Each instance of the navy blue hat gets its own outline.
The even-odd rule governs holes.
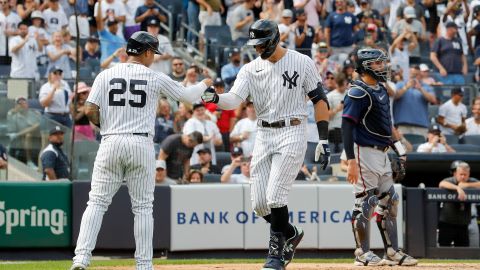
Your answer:
[[[63,70],[58,66],[53,66],[49,69],[49,73],[53,73],[58,71],[63,72]]]
[[[56,126],[50,130],[49,135],[52,135],[60,133],[63,134],[65,133],[61,128],[60,126]]]

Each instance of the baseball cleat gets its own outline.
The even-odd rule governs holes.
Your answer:
[[[284,254],[285,267],[291,262],[294,256],[297,247],[301,241],[304,235],[304,231],[299,227],[295,226],[293,226],[295,233],[295,235],[285,241]]]
[[[86,270],[87,268],[86,266],[80,263],[74,263],[70,269],[71,270]]]
[[[368,251],[359,256],[356,256],[354,263],[355,266],[380,266],[385,265],[384,261],[379,257],[371,251]]]
[[[271,231],[270,234],[269,249],[268,256],[266,262],[261,270],[285,270],[285,263],[283,258],[284,252],[285,242],[285,238],[282,233],[275,232]]]
[[[404,266],[414,266],[418,264],[418,260],[405,253],[401,250],[400,249],[396,251],[391,248],[388,248],[383,260],[386,265],[390,265],[391,266],[395,265]]]

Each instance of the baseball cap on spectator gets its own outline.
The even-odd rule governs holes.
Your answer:
[[[156,170],[161,169],[165,170],[166,168],[166,164],[165,160],[156,160]]]
[[[432,124],[429,128],[428,132],[430,133],[439,135],[441,133],[440,126],[437,124]]]
[[[369,2],[368,0],[360,0],[360,4],[366,3],[370,3]]]
[[[15,103],[18,104],[19,104],[19,102],[23,101],[27,101],[27,99],[25,97],[21,96],[19,98],[18,96],[15,100]]]
[[[302,8],[297,8],[299,9],[295,9],[295,15],[297,16],[305,14],[305,10]]]
[[[353,0],[347,0],[346,3],[347,6],[355,6],[355,4]]]
[[[457,95],[464,96],[464,90],[462,88],[456,87],[452,89],[451,92],[452,97],[453,95]]]
[[[97,36],[93,35],[91,36],[87,39],[87,42],[92,42],[99,43],[99,38]]]
[[[198,132],[199,131],[194,131],[188,135],[189,139],[193,141],[191,142],[198,144],[202,144],[203,142],[203,137],[202,133]]]
[[[391,67],[391,71],[393,72],[397,72],[401,70],[401,69],[400,65],[396,64],[392,64]]]
[[[111,26],[118,24],[118,21],[114,19],[115,20],[108,20],[107,25],[108,27]]]
[[[44,18],[41,11],[37,10],[36,10],[32,12],[31,15],[31,19],[35,19],[36,18],[44,20]]]
[[[208,148],[201,148],[203,149],[199,149],[197,152],[197,154],[206,153],[211,154],[211,150]]]
[[[219,77],[218,77],[214,80],[213,85],[213,86],[217,86],[224,87],[225,85],[223,80]]]
[[[317,46],[317,51],[320,52],[328,52],[328,47],[326,43],[324,42],[319,42]]]
[[[458,27],[456,23],[451,21],[450,21],[444,26],[447,28],[451,28],[451,27],[453,28],[457,28],[458,30]]]
[[[158,27],[160,26],[160,22],[159,21],[155,19],[152,19],[148,21],[146,25],[149,26],[153,26]]]
[[[231,152],[231,154],[233,157],[237,157],[241,155],[243,155],[243,149],[240,147],[237,146],[233,148]]]
[[[430,70],[428,66],[425,64],[423,63],[419,65],[420,72],[421,71],[429,71]]]
[[[205,107],[205,104],[201,101],[197,101],[199,102],[196,102],[192,104],[193,106],[193,110],[197,110],[196,109],[201,107]]]
[[[50,130],[49,135],[50,135],[61,134],[59,133],[63,134],[65,133],[61,128],[60,126],[56,126]]]
[[[282,12],[282,17],[291,17],[289,18],[293,17],[293,13],[292,10],[288,9],[284,9]]]
[[[413,7],[409,6],[408,6],[404,8],[403,14],[406,19],[412,18],[416,18],[416,16],[415,9]]]
[[[49,73],[60,72],[64,73],[63,72],[63,70],[58,66],[54,66],[49,69]]]
[[[237,48],[233,48],[229,53],[229,57],[231,57],[235,55],[239,55],[240,54],[240,50]]]
[[[346,68],[350,68],[348,67],[354,68],[355,66],[351,60],[350,59],[346,59],[343,64],[343,68],[345,69]]]

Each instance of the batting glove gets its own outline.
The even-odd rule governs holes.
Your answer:
[[[201,97],[202,100],[207,103],[218,103],[219,99],[219,97],[217,93],[216,93],[214,89],[210,88],[208,88],[203,94]]]
[[[328,165],[330,161],[330,152],[328,140],[320,140],[318,144],[317,145],[315,152],[315,162],[319,162],[321,166],[322,170],[325,170]]]

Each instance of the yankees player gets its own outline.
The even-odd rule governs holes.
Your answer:
[[[295,51],[283,48],[279,44],[279,31],[276,23],[269,20],[259,20],[250,27],[248,45],[253,45],[259,57],[242,67],[229,93],[218,95],[208,89],[202,97],[205,101],[217,103],[221,109],[234,109],[251,96],[258,119],[258,127],[251,165],[251,179],[253,184],[251,190],[252,205],[255,212],[271,224],[268,258],[263,269],[283,269],[292,259],[296,248],[303,236],[303,230],[289,223],[287,200],[288,194],[304,159],[307,145],[306,134],[307,115],[306,96],[310,98],[315,105],[315,114],[320,140],[316,149],[316,160],[320,160],[323,170],[328,165],[330,153],[327,140],[328,126],[328,103],[322,87],[321,80],[312,59]]]
[[[158,47],[158,39],[147,32],[140,31],[133,34],[127,43],[128,61],[100,73],[95,80],[86,104],[86,114],[90,121],[99,126],[102,139],[95,162],[88,205],[83,215],[71,270],[85,270],[90,263],[91,253],[94,248],[97,236],[101,226],[103,216],[111,202],[112,198],[125,180],[127,185],[131,199],[134,216],[134,231],[136,246],[135,257],[137,270],[152,270],[152,253],[153,221],[152,210],[155,174],[155,156],[153,140],[155,114],[160,94],[164,94],[176,100],[191,102],[199,99],[206,88],[212,85],[211,79],[206,79],[196,85],[185,88],[162,73],[157,73],[148,68],[153,61],[155,54],[159,54]]]
[[[381,82],[386,82],[388,76],[387,57],[382,50],[368,48],[359,50],[356,54],[356,70],[360,75],[360,80],[353,81],[344,100],[344,108],[342,118],[342,126],[344,146],[348,162],[347,177],[348,181],[354,185],[355,203],[352,218],[352,227],[356,244],[355,253],[356,257],[354,264],[359,266],[382,265],[417,265],[417,260],[402,252],[398,247],[396,219],[399,197],[393,186],[391,163],[386,152],[391,147],[402,160],[402,166],[406,158],[404,146],[392,136],[392,127],[388,94],[386,89]],[[384,243],[385,253],[383,260],[370,251],[370,234],[369,225],[374,210],[377,214],[377,224]]]

